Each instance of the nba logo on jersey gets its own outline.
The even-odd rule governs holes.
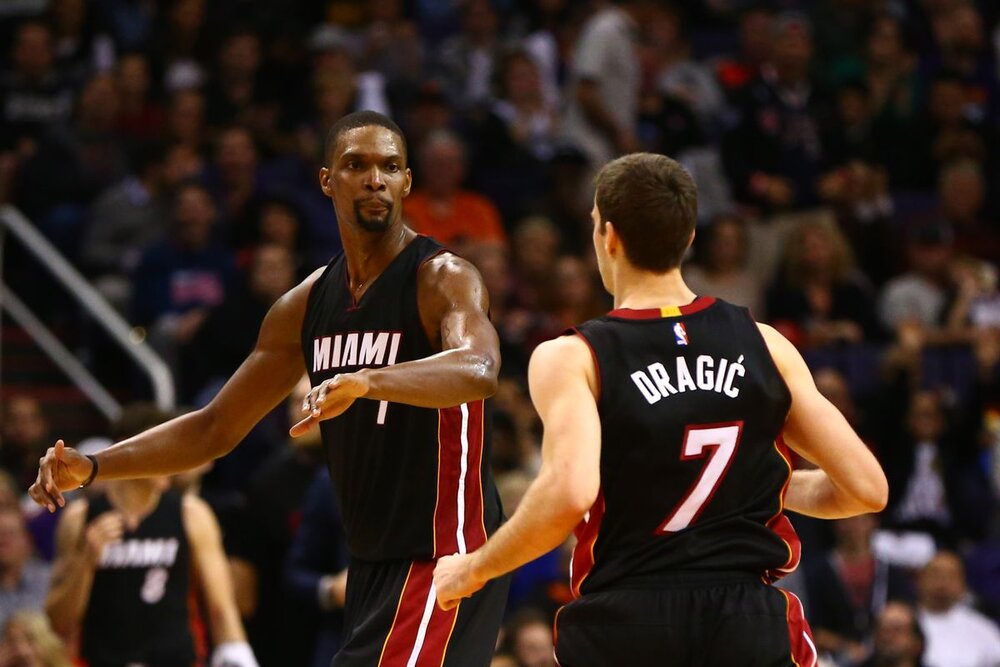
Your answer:
[[[685,327],[683,323],[679,322],[674,325],[673,329],[677,345],[684,346],[688,345],[688,335]]]

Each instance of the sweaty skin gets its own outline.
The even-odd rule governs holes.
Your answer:
[[[310,391],[303,408],[304,417],[290,432],[299,436],[320,421],[338,416],[360,397],[439,409],[489,397],[496,389],[500,361],[498,337],[488,318],[488,296],[479,273],[466,261],[446,252],[427,260],[418,271],[418,310],[428,338],[440,352],[424,359],[336,376]],[[279,299],[265,316],[255,348],[210,404],[121,442],[97,454],[100,479],[124,479],[170,475],[200,466],[231,451],[258,421],[286,398],[306,371],[300,338],[310,288],[321,273],[319,269]],[[357,300],[416,234],[401,222],[402,200],[410,191],[411,179],[401,138],[385,127],[371,125],[343,131],[331,152],[330,165],[319,170],[320,189],[333,201],[347,260],[349,285]],[[38,475],[28,494],[51,512],[66,503],[61,492],[80,486],[93,472],[90,460],[58,440],[41,459]]]

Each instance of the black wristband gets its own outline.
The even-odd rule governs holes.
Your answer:
[[[93,482],[96,477],[98,473],[98,462],[95,456],[87,454],[89,455],[84,455],[92,462],[92,470],[89,476],[78,488],[82,489],[88,486]]]

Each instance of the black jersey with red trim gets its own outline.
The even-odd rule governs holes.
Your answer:
[[[195,649],[189,621],[188,596],[189,592],[190,548],[184,525],[182,499],[179,495],[169,492],[162,495],[153,511],[143,519],[134,530],[125,530],[121,539],[104,547],[97,563],[82,625],[80,654],[90,666],[103,667],[133,664],[158,665],[192,665],[195,659]],[[105,494],[90,498],[85,519],[87,523],[114,509]]]
[[[590,345],[599,375],[598,408],[602,427],[601,490],[597,500],[577,530],[578,543],[572,561],[572,584],[575,595],[606,589],[631,578],[647,581],[685,571],[751,572],[773,580],[797,566],[799,551],[798,539],[783,512],[783,496],[791,473],[788,452],[779,437],[791,403],[790,394],[749,311],[709,297],[700,297],[687,306],[642,310],[621,309],[585,323],[574,330]]]
[[[331,474],[338,497],[351,556],[368,562],[434,558],[480,547],[501,522],[500,502],[489,469],[489,414],[483,400],[438,410],[360,398],[342,416],[321,422],[321,432]],[[356,303],[348,288],[346,258],[340,253],[312,286],[303,323],[302,342],[306,365],[313,387],[336,375],[366,368],[382,367],[431,356],[437,351],[428,339],[419,314],[417,273],[422,264],[445,249],[430,237],[418,236],[401,251]]]

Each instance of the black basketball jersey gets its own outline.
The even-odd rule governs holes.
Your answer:
[[[478,548],[497,527],[501,516],[499,498],[490,474],[488,413],[483,400],[438,410],[360,398],[342,415],[321,423],[322,437],[343,518],[348,547],[353,558],[375,561],[435,558]],[[344,254],[335,257],[311,289],[302,332],[303,353],[313,387],[338,374],[373,367],[382,367],[431,356],[439,350],[428,339],[419,314],[417,299],[417,270],[426,261],[444,250],[436,241],[419,235],[388,265],[356,303],[348,287],[347,264]]]
[[[745,571],[773,580],[795,568],[799,555],[798,539],[783,512],[783,497],[791,472],[788,452],[780,437],[790,405],[790,394],[748,310],[702,296],[688,306],[641,310],[619,309],[576,328],[592,349],[600,384],[598,407],[602,427],[601,491],[594,505],[577,530],[578,543],[572,561],[572,585],[575,595],[611,588],[629,578],[648,581],[686,571]]]
[[[142,663],[151,667],[189,665],[196,659],[189,623],[188,602],[190,555],[182,516],[181,497],[173,493],[165,493],[152,513],[143,520],[135,531],[126,531],[121,541],[106,546],[97,565],[90,597],[83,621],[81,655],[91,667],[108,667]],[[112,508],[106,496],[100,495],[90,500],[87,515],[87,523]]]

